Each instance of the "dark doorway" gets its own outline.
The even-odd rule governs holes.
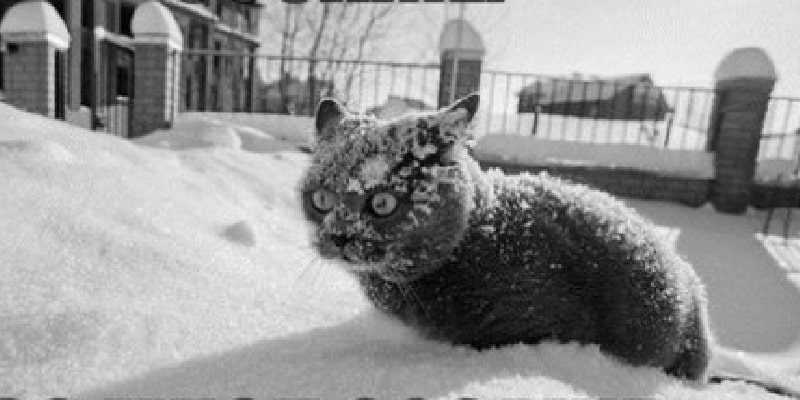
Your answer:
[[[134,59],[132,50],[109,42],[106,47],[108,56],[105,70],[106,106],[106,130],[110,133],[125,138],[130,137],[130,107],[133,95],[133,65]]]

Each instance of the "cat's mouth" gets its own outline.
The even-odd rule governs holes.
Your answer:
[[[385,280],[397,283],[406,283],[414,280],[425,274],[425,268],[415,268],[416,263],[394,250],[392,246],[383,242],[352,238],[341,235],[327,236],[322,240],[315,243],[320,255],[327,259],[344,261],[342,266],[348,271],[359,274],[363,273],[376,274]]]
[[[343,259],[348,262],[357,263],[380,264],[385,263],[388,253],[385,247],[372,242],[354,242],[352,241],[345,244],[342,248],[341,254]]]
[[[372,241],[368,241],[356,240],[342,236],[332,236],[314,243],[320,255],[329,259],[341,259],[350,263],[356,263],[379,264],[384,263],[390,254],[385,245]]]
[[[413,263],[398,256],[385,244],[378,242],[357,240],[339,237],[317,243],[317,248],[322,256],[329,259],[336,259],[345,261],[344,268],[353,273],[374,273],[389,281],[400,283],[408,282],[415,279],[419,276],[412,267]]]
[[[345,246],[342,253],[342,257],[347,263],[347,268],[351,271],[357,273],[373,273],[388,281],[396,283],[408,283],[418,278],[424,274],[424,271],[414,268],[414,264],[412,261],[399,256],[394,252],[384,247],[375,248],[368,252],[364,253],[362,248],[355,246]]]

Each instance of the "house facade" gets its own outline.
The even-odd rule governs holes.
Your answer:
[[[579,117],[618,120],[663,120],[671,110],[661,88],[655,86],[649,75],[643,74],[601,79],[586,80],[579,78],[561,78],[543,79],[523,88],[519,93],[518,113],[540,113]]]
[[[48,96],[52,97],[42,113],[88,128],[105,130],[124,137],[130,137],[131,108],[136,93],[135,70],[137,63],[144,65],[150,61],[137,52],[133,23],[137,8],[153,1],[139,0],[5,0],[0,3],[0,40],[3,44],[0,65],[0,91],[8,92],[8,86],[17,84],[23,74],[11,76],[14,69],[24,68],[25,58],[16,53],[18,48],[25,52],[26,46],[19,47],[17,42],[29,40],[23,35],[8,33],[22,23],[35,22],[38,14],[49,15],[55,9],[58,21],[45,23],[63,25],[66,29],[65,46],[56,46],[52,53],[52,68],[45,74],[52,83]],[[255,64],[240,56],[227,58],[214,54],[181,55],[177,47],[187,51],[208,51],[255,54],[259,45],[258,34],[261,5],[255,0],[197,0],[193,1],[159,0],[160,5],[169,12],[179,28],[182,42],[171,52],[166,73],[176,75],[169,78],[176,91],[168,95],[178,110],[239,111],[252,107],[252,89],[246,84],[254,74]],[[36,110],[23,101],[21,107]],[[45,38],[52,37],[46,27]]]
[[[262,6],[256,0],[199,0],[189,1],[161,0],[174,15],[182,31],[187,55],[183,56],[180,109],[195,111],[224,111],[231,112],[252,110],[254,91],[251,77],[255,76],[255,59],[240,56],[244,54],[255,55],[259,46],[259,19]],[[214,52],[216,54],[203,54],[202,50]]]

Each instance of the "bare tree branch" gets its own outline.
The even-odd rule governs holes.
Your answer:
[[[267,28],[262,31],[266,52],[268,47],[280,52],[281,60],[279,84],[281,95],[282,109],[289,111],[287,104],[297,102],[295,110],[300,113],[310,113],[321,91],[331,91],[333,82],[338,82],[336,93],[345,101],[352,96],[353,85],[365,72],[365,67],[356,61],[363,61],[387,39],[394,28],[390,23],[396,9],[395,5],[389,4],[324,3],[309,2],[302,4],[276,3],[271,13],[264,13]],[[308,58],[305,70],[307,88],[297,100],[298,93],[289,93],[289,80],[297,78],[302,85],[302,77],[296,76],[297,68],[291,67],[298,64],[284,60],[299,54]],[[280,48],[276,48],[276,36],[281,37]],[[335,61],[319,61],[324,58]],[[341,60],[353,60],[357,62],[345,62]]]

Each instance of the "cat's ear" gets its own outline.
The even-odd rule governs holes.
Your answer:
[[[477,91],[470,94],[456,101],[446,109],[446,113],[460,112],[461,109],[466,110],[466,114],[460,117],[457,121],[462,121],[468,124],[471,122],[478,109],[480,101],[480,96]]]
[[[332,137],[335,133],[335,126],[349,113],[344,106],[336,100],[331,98],[321,99],[316,112],[315,121],[315,125],[317,136],[317,140],[320,140]]]

